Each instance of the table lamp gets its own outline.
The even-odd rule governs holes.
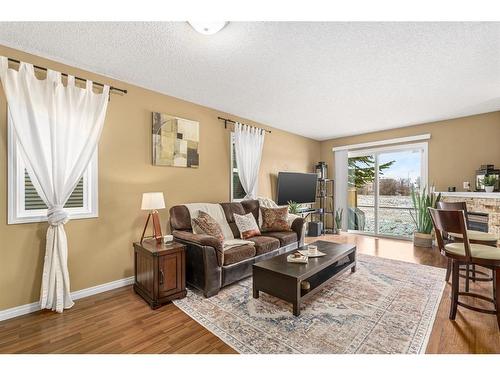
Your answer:
[[[141,238],[141,243],[143,242],[145,234],[150,219],[152,216],[153,228],[153,236],[158,244],[162,242],[163,237],[162,236],[160,221],[157,209],[164,209],[165,207],[164,197],[162,192],[150,192],[146,193],[143,193],[142,198],[141,210],[149,210],[149,212],[143,232]]]

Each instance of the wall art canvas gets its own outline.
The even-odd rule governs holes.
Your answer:
[[[153,148],[153,165],[195,168],[199,168],[199,154],[198,150],[199,144],[199,122],[185,119],[158,112],[153,112],[152,136]]]

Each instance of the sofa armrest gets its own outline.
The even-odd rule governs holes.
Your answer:
[[[195,234],[191,232],[187,231],[178,231],[174,230],[172,233],[174,238],[182,242],[186,242],[199,245],[200,246],[206,246],[214,248],[215,252],[217,256],[217,262],[220,267],[223,263],[223,243],[218,239],[212,236],[204,234]]]
[[[292,223],[291,228],[297,235],[297,239],[300,247],[304,242],[304,228],[305,220],[300,217],[295,219]]]

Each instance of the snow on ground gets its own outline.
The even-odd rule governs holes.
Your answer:
[[[415,230],[415,226],[410,215],[410,210],[412,203],[410,196],[379,196],[379,234],[402,236],[406,236],[410,237]],[[373,195],[358,195],[358,208],[365,213],[365,232],[374,232],[374,197]],[[364,206],[372,206],[370,207],[362,207]]]

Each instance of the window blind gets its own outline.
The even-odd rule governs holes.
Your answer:
[[[25,193],[25,210],[32,210],[47,209],[47,207],[36,191],[26,170],[24,171]],[[79,207],[83,207],[84,203],[83,194],[83,176],[79,181],[77,185],[64,207],[67,208]]]

